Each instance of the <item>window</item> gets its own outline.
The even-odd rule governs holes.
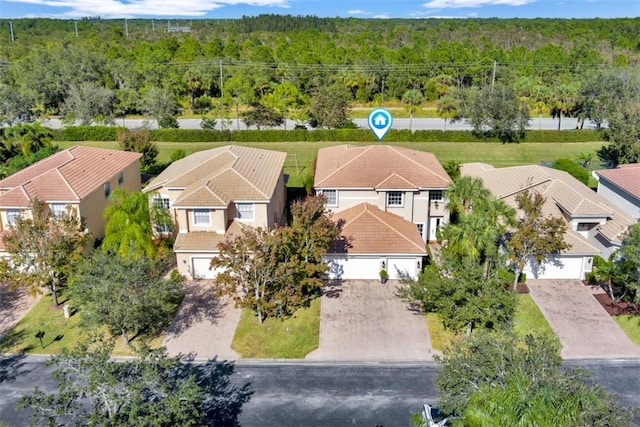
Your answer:
[[[105,182],[103,186],[105,197],[106,198],[108,198],[110,195],[110,184],[109,182]]]
[[[243,220],[254,220],[254,204],[248,203],[237,203],[236,206],[236,218]]]
[[[17,218],[20,216],[21,212],[19,209],[7,209],[6,213],[7,219],[7,223],[10,225],[15,225]]]
[[[578,223],[577,227],[577,231],[580,232],[586,232],[591,230],[597,226],[599,224],[595,223]]]
[[[123,172],[120,172],[118,176],[118,185],[122,185],[124,181],[124,176]]]
[[[206,209],[194,209],[193,213],[194,221],[194,225],[210,225],[210,211]]]
[[[430,190],[429,193],[429,200],[433,202],[436,201],[440,202],[445,200],[444,199],[444,191],[442,190]]]
[[[51,211],[55,217],[62,217],[66,212],[66,204],[61,204],[55,203],[50,205],[50,206]]]
[[[321,193],[326,199],[326,205],[329,206],[333,207],[337,207],[338,203],[337,196],[337,190],[322,190]]]
[[[403,204],[403,192],[397,191],[392,191],[387,193],[387,206],[391,207],[396,206],[402,206]]]
[[[153,202],[156,208],[169,210],[170,208],[170,198],[161,196],[157,196],[153,198]]]
[[[418,230],[420,234],[420,236],[423,236],[424,228],[424,224],[420,223],[418,224],[416,224]]]

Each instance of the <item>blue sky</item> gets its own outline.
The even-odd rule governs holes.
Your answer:
[[[481,18],[495,17],[502,18],[518,17],[523,18],[547,17],[556,18],[595,18],[640,17],[640,0],[422,0],[416,1],[342,0],[0,0],[0,18],[35,17],[76,18],[99,15],[103,18],[236,18],[246,15],[256,15],[265,13],[320,16],[324,17],[401,18],[439,17],[458,18],[476,17]]]

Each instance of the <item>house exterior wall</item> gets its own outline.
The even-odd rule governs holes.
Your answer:
[[[592,270],[593,256],[569,255],[550,255],[540,267],[533,259],[529,259],[523,271],[527,276],[527,278],[542,279],[576,279],[581,280],[585,278],[585,274]]]
[[[640,201],[610,183],[604,178],[600,177],[597,190],[597,193],[621,210],[629,215],[638,221],[640,221]]]

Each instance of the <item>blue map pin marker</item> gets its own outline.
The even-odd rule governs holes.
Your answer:
[[[373,133],[375,134],[379,141],[383,139],[383,138],[392,126],[393,122],[393,118],[390,112],[383,108],[377,108],[372,110],[368,117],[368,124]]]

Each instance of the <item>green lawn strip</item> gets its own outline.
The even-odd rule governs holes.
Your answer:
[[[623,331],[624,331],[634,344],[640,346],[640,316],[636,315],[620,315],[618,316],[613,316],[613,318]]]
[[[555,335],[541,312],[529,294],[518,294],[516,312],[514,318],[514,328],[519,337],[523,338],[528,334],[544,335],[551,337],[555,337]],[[434,313],[427,313],[425,316],[433,350],[441,351],[460,336],[445,328],[439,316]],[[636,329],[638,341],[640,339],[640,329]],[[638,328],[637,321],[635,327]]]
[[[258,358],[277,359],[281,358],[301,359],[319,346],[320,299],[316,298],[311,304],[309,308],[298,309],[292,317],[284,320],[272,318],[265,320],[263,324],[259,324],[255,315],[252,311],[243,308],[240,322],[236,330],[232,344],[232,349],[239,353],[243,358]]]
[[[555,337],[555,335],[544,316],[529,294],[519,294],[516,296],[517,300],[517,305],[514,320],[514,328],[519,337],[523,338],[528,334],[542,335],[550,337]]]
[[[81,322],[81,312],[74,309],[72,300],[68,298],[64,288],[59,296],[60,305],[54,308],[50,295],[44,295],[6,335],[0,343],[0,352],[9,353],[48,354],[56,354],[66,347],[72,347],[87,338],[89,330]],[[161,347],[165,334],[155,335],[148,335],[142,334],[135,337],[130,337],[130,344],[134,345],[138,344],[143,340],[152,348]],[[133,355],[132,349],[125,346],[120,336],[116,336],[113,355],[120,356]],[[69,304],[72,309],[72,314],[69,319],[64,318],[63,304]],[[106,328],[100,328],[95,332],[102,333],[105,340],[110,338]],[[44,331],[42,347],[36,335],[39,331]],[[181,299],[174,302],[176,312],[180,304]]]
[[[594,152],[602,146],[603,142],[569,143],[524,143],[520,144],[429,142],[422,143],[385,141],[385,143],[433,153],[441,163],[452,160],[462,163],[479,162],[491,164],[497,167],[501,167],[531,164],[538,164],[542,161],[553,161],[559,158],[565,158],[576,159],[580,152]],[[188,155],[195,152],[231,144],[245,145],[252,147],[286,152],[290,154],[285,161],[284,172],[289,175],[289,187],[295,187],[302,186],[302,180],[305,175],[311,173],[310,168],[318,150],[324,147],[346,144],[345,142],[264,142],[246,143],[224,142],[199,142],[191,143],[157,142],[159,151],[158,162],[167,162],[174,151],[181,149]],[[118,149],[117,143],[97,141],[65,142],[56,142],[63,149],[76,145],[81,145],[104,148]],[[355,145],[371,145],[366,142],[349,143]]]

